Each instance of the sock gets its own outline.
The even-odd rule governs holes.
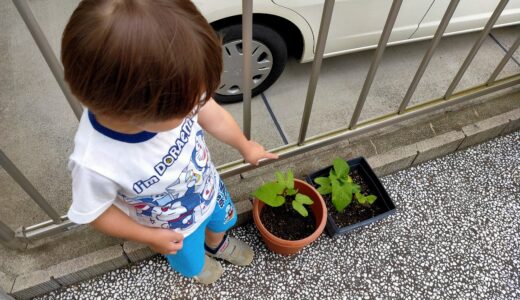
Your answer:
[[[226,233],[219,245],[215,248],[213,248],[209,247],[205,242],[204,246],[206,251],[212,254],[216,254],[219,252],[223,251],[227,248],[229,241],[228,235]]]

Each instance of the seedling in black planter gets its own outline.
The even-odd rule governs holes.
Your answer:
[[[331,201],[337,211],[341,213],[352,203],[353,197],[360,205],[369,206],[374,203],[377,198],[375,195],[370,195],[366,196],[361,193],[361,188],[358,184],[354,183],[352,179],[349,175],[350,171],[350,167],[346,161],[340,158],[336,158],[333,162],[333,168],[331,169],[328,177],[321,177],[315,178],[314,182],[320,185],[317,189],[321,195],[326,195],[332,193]]]
[[[365,206],[369,206],[374,203],[377,199],[378,198],[374,195],[370,195],[366,196],[359,192],[355,192],[355,197],[358,203]]]
[[[311,198],[303,194],[298,193],[298,191],[294,186],[294,174],[289,170],[286,175],[280,172],[275,173],[277,180],[275,181],[266,183],[253,192],[252,195],[263,202],[267,205],[273,207],[279,207],[286,203],[286,201],[293,199],[291,204],[294,210],[304,217],[308,217],[308,211],[304,205],[310,205],[314,203]]]

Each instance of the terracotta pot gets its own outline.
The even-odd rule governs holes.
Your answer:
[[[318,238],[325,228],[327,217],[327,209],[324,201],[321,195],[317,192],[315,188],[303,181],[295,178],[295,187],[299,192],[308,196],[312,199],[314,203],[310,207],[315,217],[316,223],[316,229],[312,235],[300,240],[285,240],[274,235],[268,231],[262,223],[260,218],[260,214],[265,204],[261,201],[255,198],[253,202],[253,219],[265,243],[269,249],[276,253],[284,255],[290,255],[295,254]]]

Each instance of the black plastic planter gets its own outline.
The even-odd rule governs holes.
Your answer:
[[[383,210],[382,212],[370,218],[345,227],[338,227],[329,213],[327,219],[326,230],[331,237],[338,234],[346,234],[356,229],[375,222],[395,213],[395,205],[384,188],[380,181],[367,162],[363,157],[360,157],[346,161],[350,167],[351,172],[357,170],[359,174],[368,185],[371,192],[378,197],[375,203],[379,203]],[[328,167],[306,176],[306,180],[316,188],[317,184],[313,182],[315,178],[324,176],[324,177],[328,176],[332,166]]]

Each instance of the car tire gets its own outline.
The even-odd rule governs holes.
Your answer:
[[[283,71],[287,61],[287,46],[284,40],[280,34],[274,30],[266,26],[258,24],[253,24],[253,45],[252,49],[253,53],[252,74],[252,96],[256,96],[267,89],[276,81]],[[222,37],[222,45],[224,65],[224,69],[221,78],[221,84],[215,93],[214,98],[221,103],[229,103],[238,102],[243,100],[243,95],[241,89],[243,82],[243,62],[241,50],[242,50],[242,25],[231,25],[218,30],[219,35]]]

